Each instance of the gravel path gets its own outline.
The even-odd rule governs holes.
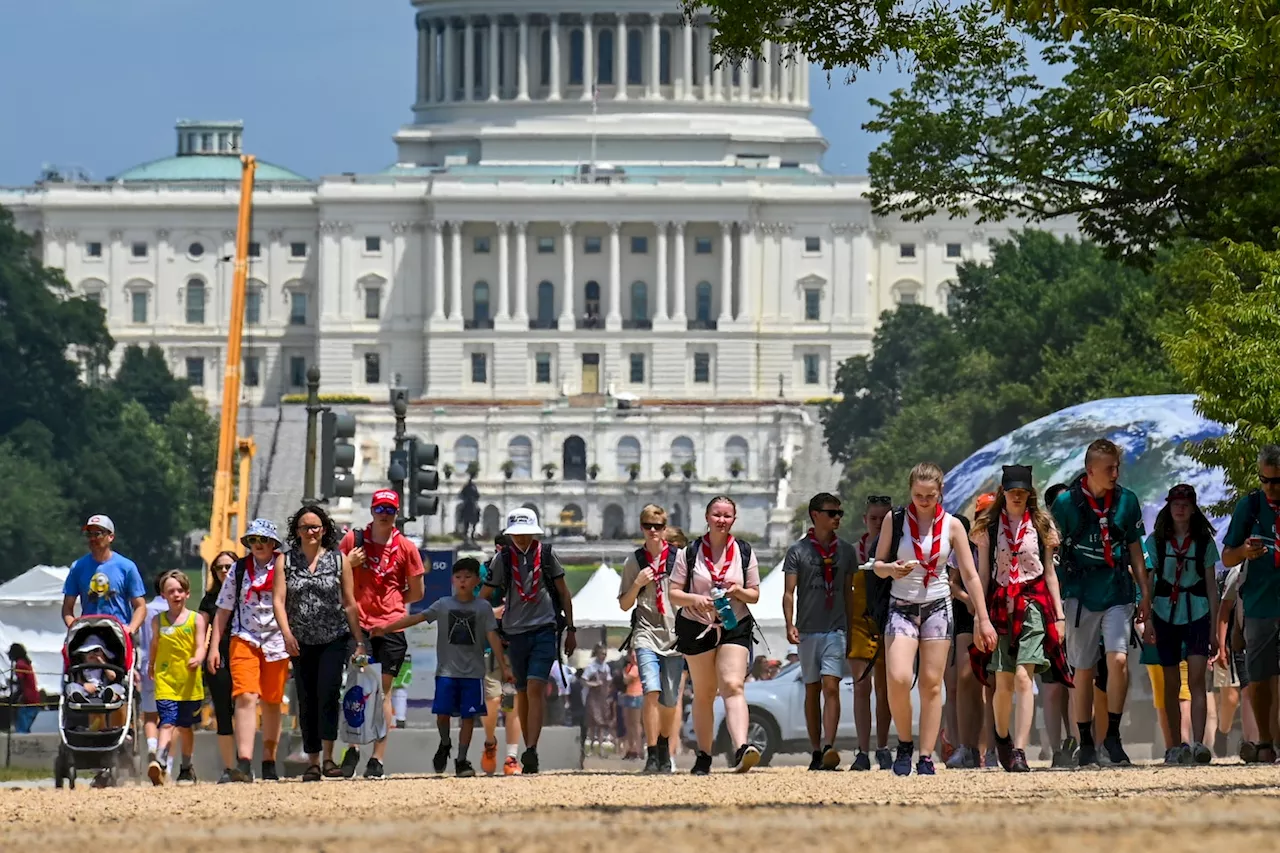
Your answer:
[[[704,779],[595,772],[545,774],[537,778],[477,779],[402,777],[378,782],[260,783],[252,787],[203,785],[191,788],[56,791],[15,787],[0,790],[0,850],[64,851],[87,842],[130,850],[131,839],[158,841],[163,827],[165,853],[232,849],[254,853],[367,850],[390,853],[428,849],[444,843],[450,851],[575,853],[579,851],[766,850],[775,853],[784,845],[803,845],[806,850],[856,850],[867,844],[878,848],[985,853],[1009,844],[1038,853],[1108,847],[1114,853],[1205,851],[1207,841],[1270,847],[1280,829],[1280,767],[1249,767],[1233,764],[1204,768],[1141,768],[1084,772],[1041,771],[1019,776],[995,772],[940,772],[938,777],[897,779],[888,774],[814,774],[798,768],[768,768],[740,777],[721,772]]]

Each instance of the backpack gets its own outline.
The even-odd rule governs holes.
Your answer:
[[[873,571],[868,571],[867,614],[875,626],[877,636],[882,637],[888,618],[893,577],[882,578]],[[902,539],[905,522],[906,506],[892,508],[891,517],[892,521],[890,546],[888,554],[889,561],[895,559]],[[870,544],[868,551],[874,561],[878,549],[879,534]]]
[[[1065,577],[1080,577],[1084,572],[1076,563],[1074,557],[1075,546],[1084,535],[1091,520],[1097,519],[1084,494],[1083,478],[1075,481],[1067,491],[1077,512],[1077,522],[1075,528],[1063,538],[1059,551],[1061,555],[1060,566]],[[1117,483],[1115,490],[1117,494],[1106,514],[1107,523],[1113,530],[1115,525],[1115,515],[1120,503],[1119,497],[1121,486]],[[1115,570],[1128,573],[1127,560],[1117,560]]]
[[[1205,561],[1207,546],[1211,539],[1206,536],[1195,537],[1194,543],[1196,548],[1196,563],[1199,574],[1199,580],[1191,586],[1179,586],[1177,590],[1201,597],[1207,597],[1207,587],[1205,575]],[[1163,573],[1167,551],[1167,539],[1156,542],[1155,576],[1153,590],[1153,597],[1171,597],[1175,591],[1173,583],[1165,579]]]
[[[684,591],[690,593],[692,586],[693,571],[698,551],[703,539],[699,537],[688,544],[685,550],[686,566],[687,570]],[[745,567],[749,564],[753,552],[749,542],[739,539],[735,539],[740,555],[740,564],[743,568],[745,574]]]
[[[629,632],[619,646],[619,651],[624,653],[632,647],[632,643],[638,624],[639,613],[638,604],[632,607]],[[674,548],[669,547],[665,569],[665,576],[670,577],[678,551]],[[633,558],[641,568],[648,565],[648,557],[646,549],[642,547],[634,551]],[[688,586],[686,582],[686,592]]]

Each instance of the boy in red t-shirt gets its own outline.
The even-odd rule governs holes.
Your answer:
[[[425,569],[417,547],[395,528],[395,521],[400,503],[399,493],[392,489],[380,489],[371,497],[372,523],[361,531],[348,531],[338,547],[350,558],[361,627],[364,632],[393,623],[407,616],[409,605],[423,598]],[[405,659],[408,647],[403,630],[368,639],[371,661],[381,665],[384,711],[384,719],[392,720],[391,687]],[[387,738],[384,734],[375,744],[364,774],[367,779],[383,777]],[[359,749],[353,745],[347,748],[341,763],[342,775],[347,778],[354,776],[359,759]]]

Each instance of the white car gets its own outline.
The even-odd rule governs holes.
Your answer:
[[[750,715],[748,739],[762,750],[761,765],[768,765],[776,753],[808,753],[810,749],[804,711],[805,687],[801,679],[801,669],[798,662],[782,667],[774,679],[748,682],[743,689]],[[856,733],[853,714],[853,679],[847,675],[841,681],[841,714],[836,746],[843,748],[856,747]],[[723,752],[731,763],[734,751],[724,724],[724,701],[717,696],[714,707],[714,726],[716,733],[713,751]],[[691,710],[686,716],[682,731],[682,739],[693,748],[695,741]],[[913,725],[918,727],[919,704],[918,693],[913,690]],[[872,710],[874,727],[875,700],[873,695]]]

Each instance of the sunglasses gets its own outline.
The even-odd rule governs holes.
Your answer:
[[[395,507],[388,505],[381,505],[371,508],[374,515],[394,515],[397,511]]]
[[[1280,484],[1280,477],[1270,477],[1259,475],[1260,482],[1265,485],[1275,485]]]
[[[891,505],[892,501],[891,496],[883,495],[871,495],[867,497],[866,502],[869,505]]]
[[[826,515],[830,518],[837,519],[841,519],[845,514],[844,510],[840,509],[822,509],[816,511]]]
[[[647,531],[663,531],[666,527],[666,523],[641,523],[641,528]]]
[[[233,566],[233,564],[225,563],[219,563],[221,564],[216,564],[212,567],[214,570],[229,571]]]
[[[268,544],[274,544],[273,540],[260,536],[249,536],[244,539],[245,544],[251,547]]]
[[[90,530],[85,532],[86,538],[91,539],[96,539],[105,537],[109,535],[108,532],[101,530]]]

